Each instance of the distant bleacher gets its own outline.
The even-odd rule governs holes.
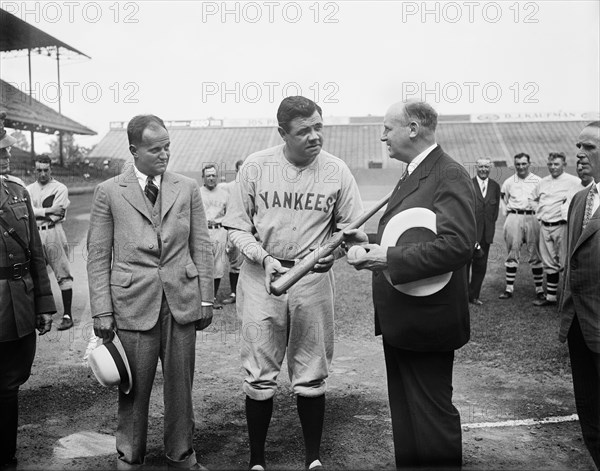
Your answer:
[[[496,122],[492,123],[442,122],[438,124],[437,141],[449,154],[471,170],[477,159],[486,156],[491,158],[497,167],[512,167],[512,156],[522,151],[531,155],[532,166],[545,167],[548,152],[566,152],[568,166],[574,166],[576,160],[574,142],[586,121],[550,121],[545,122]],[[276,127],[175,127],[169,128],[171,140],[171,155],[170,170],[186,174],[197,174],[207,162],[216,163],[222,173],[230,175],[234,173],[235,160],[243,159],[253,152],[282,143]],[[377,123],[341,124],[328,125],[325,121],[324,136],[324,149],[344,160],[354,172],[364,169],[399,169],[404,165],[388,157],[386,148],[380,140],[383,125]],[[89,156],[95,159],[129,159],[126,131],[121,128],[113,128],[97,145]]]

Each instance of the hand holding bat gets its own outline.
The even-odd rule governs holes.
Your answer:
[[[318,247],[281,276],[270,283],[270,287],[267,291],[278,296],[284,293],[304,276],[318,266],[320,260],[329,257],[338,246],[342,244],[346,237],[343,230],[335,233],[324,242],[324,244]],[[391,193],[383,198],[372,208],[364,213],[358,218],[346,227],[345,231],[356,229],[361,226],[371,217],[388,203]]]

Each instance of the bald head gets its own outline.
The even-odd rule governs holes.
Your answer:
[[[390,157],[408,163],[426,149],[435,143],[435,131],[437,124],[437,113],[428,103],[417,101],[397,102],[390,106],[384,118],[384,129],[381,140],[386,143]]]
[[[491,159],[487,158],[481,158],[476,161],[476,170],[477,174],[480,179],[484,180],[488,178],[492,167],[492,163]]]

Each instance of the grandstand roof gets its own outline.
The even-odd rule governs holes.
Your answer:
[[[7,114],[5,121],[5,126],[15,129],[28,130],[50,134],[60,131],[83,135],[95,135],[96,132],[59,113],[26,94],[10,84],[0,79],[0,93],[2,108]]]
[[[0,24],[3,26],[0,30],[0,51],[4,52],[28,49],[51,48],[57,48],[61,47],[67,50],[89,58],[90,57],[80,51],[37,28],[4,10],[0,9]]]
[[[512,166],[512,158],[516,153],[525,152],[531,155],[532,164],[545,167],[548,152],[563,151],[568,157],[568,164],[574,166],[576,160],[574,142],[585,122],[581,121],[498,123],[440,123],[436,134],[438,143],[452,156],[466,166],[473,165],[477,159],[486,156],[495,161],[505,162],[507,166]],[[172,152],[169,169],[176,172],[185,173],[199,172],[205,163],[215,162],[220,168],[233,171],[235,162],[258,150],[276,145],[282,142],[275,127],[212,127],[201,128],[179,127],[169,128]],[[404,165],[388,157],[386,148],[380,140],[382,128],[380,124],[325,125],[324,132],[324,149],[346,161],[351,169],[368,168],[370,161],[380,163],[382,168],[399,168]],[[130,158],[125,128],[112,129],[95,147],[90,156],[114,159],[126,159]]]

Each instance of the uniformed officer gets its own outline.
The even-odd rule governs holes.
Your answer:
[[[2,112],[0,116],[0,300],[0,386],[0,468],[7,466],[16,466],[16,445],[18,421],[18,389],[29,377],[36,349],[35,328],[42,335],[51,330],[52,316],[56,311],[40,239],[29,195],[23,184],[18,178],[8,175],[10,168],[10,147],[17,141],[6,133],[3,123],[6,114]]]

